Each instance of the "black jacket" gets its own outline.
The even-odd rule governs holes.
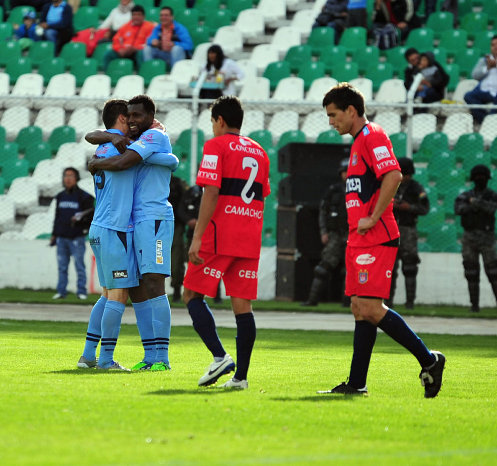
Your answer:
[[[93,213],[85,217],[79,222],[74,223],[70,220],[77,212],[81,212],[94,207],[94,198],[89,194],[76,186],[71,191],[63,190],[56,197],[56,210],[52,235],[56,237],[73,238],[80,236],[84,236],[87,232],[90,224],[93,217]]]

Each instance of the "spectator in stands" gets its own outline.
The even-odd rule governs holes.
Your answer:
[[[431,103],[439,101],[444,98],[445,88],[449,81],[449,77],[441,65],[436,61],[433,52],[425,52],[420,55],[419,66],[419,72],[423,75],[423,79],[419,85],[414,98],[419,98],[424,103]]]
[[[104,21],[99,25],[98,30],[109,30],[106,34],[105,39],[111,39],[116,33],[119,29],[131,20],[131,10],[135,5],[132,0],[120,0],[119,4],[114,8],[111,11]]]
[[[78,170],[72,167],[67,167],[63,173],[63,190],[56,197],[56,209],[52,235],[50,243],[51,247],[57,244],[58,280],[56,292],[52,299],[64,299],[67,293],[68,273],[68,268],[71,256],[73,257],[77,274],[77,295],[79,299],[86,299],[86,273],[84,261],[85,249],[85,238],[93,217],[94,207],[94,198],[89,194],[78,187],[77,183],[80,179]]]
[[[346,27],[347,17],[347,8],[348,0],[327,0],[316,18],[312,28],[321,27],[329,27],[335,29],[335,42],[338,43],[341,35]]]
[[[347,27],[362,27],[367,28],[367,0],[349,0],[347,7],[348,14],[347,19]]]
[[[16,39],[29,39],[33,41],[37,41],[41,38],[37,31],[36,13],[32,11],[28,11],[23,18],[23,24],[22,24],[14,30],[14,35]]]
[[[424,17],[422,19],[427,20],[431,13],[436,12],[437,0],[425,0]],[[423,0],[413,0],[413,8],[415,14],[418,10],[421,5]]]
[[[57,55],[64,44],[70,41],[73,35],[73,12],[71,6],[62,0],[52,0],[52,2],[44,5],[41,14],[40,25],[44,30],[44,36],[46,40],[51,41],[55,43],[55,51]]]
[[[373,33],[375,37],[375,44],[381,49],[388,49],[397,46],[399,33],[402,40],[406,37],[410,28],[410,23],[413,18],[413,9],[412,0],[376,0],[373,15]]]
[[[419,73],[419,67],[420,55],[417,49],[413,48],[410,48],[405,51],[404,56],[408,64],[404,71],[404,83],[406,90],[409,90],[412,84],[415,75]]]
[[[202,88],[200,96],[203,98],[210,98],[215,99],[223,95],[235,95],[236,93],[234,82],[244,78],[244,73],[238,64],[233,60],[225,56],[222,48],[218,45],[211,45],[207,52],[207,62],[204,68],[207,74],[206,79],[206,83],[217,83],[220,87],[216,89],[208,88]]]
[[[473,90],[465,94],[464,99],[468,104],[489,104],[487,103],[497,104],[497,35],[494,35],[491,40],[491,53],[484,56],[477,62],[472,72],[472,77],[480,82]],[[478,123],[482,122],[487,113],[485,109],[472,109],[471,112],[474,118]],[[497,113],[494,109],[491,113]]]
[[[123,25],[114,36],[112,42],[112,49],[107,52],[104,56],[104,69],[106,70],[110,62],[116,58],[127,58],[133,60],[137,70],[142,60],[141,54],[147,39],[151,35],[155,23],[145,20],[145,9],[140,5],[135,5],[131,10],[131,21]]]
[[[190,56],[193,49],[193,42],[189,33],[186,27],[174,20],[174,13],[172,8],[166,6],[161,9],[159,18],[160,22],[153,30],[147,41],[147,44],[143,51],[143,60],[148,61],[154,59],[162,59],[172,68],[175,63]]]
[[[18,6],[32,6],[37,11],[41,12],[45,4],[50,4],[52,0],[10,0],[10,8],[12,9]],[[4,5],[4,9],[5,11],[5,7]]]

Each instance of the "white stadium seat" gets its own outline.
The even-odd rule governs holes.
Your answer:
[[[49,159],[38,162],[33,173],[32,179],[35,181],[38,186],[41,195],[50,197],[56,195],[61,189],[61,184],[63,168],[56,159]]]
[[[12,90],[10,99],[4,103],[6,107],[12,107],[18,105],[25,105],[26,102],[25,97],[33,98],[37,98],[41,97],[43,90],[43,76],[36,73],[26,73],[19,76]],[[15,97],[19,97],[19,99],[13,98]]]
[[[178,86],[176,82],[171,79],[166,75],[160,75],[154,77],[151,81],[149,86],[147,90],[147,94],[153,99],[159,99],[157,100],[166,99],[176,99],[178,96]],[[158,107],[161,107],[160,102]]]
[[[17,214],[21,214],[26,215],[31,213],[38,208],[39,189],[37,184],[32,177],[20,177],[14,179],[6,196],[14,203]],[[61,177],[59,177],[59,188],[61,181]]]
[[[329,77],[323,77],[314,80],[311,85],[310,89],[307,93],[305,100],[312,102],[321,103],[325,95],[331,88],[337,84],[337,80],[333,78]]]
[[[263,14],[265,23],[270,26],[277,26],[280,21],[285,19],[286,15],[286,0],[260,0],[256,8]]]
[[[83,106],[76,109],[71,115],[68,122],[68,125],[74,127],[76,131],[77,138],[84,136],[88,132],[94,130],[99,124],[99,114],[98,110],[94,107],[89,107]]]
[[[484,119],[480,128],[479,132],[484,137],[485,147],[489,147],[492,142],[497,136],[497,114],[488,114]]]
[[[79,95],[83,98],[88,99],[108,99],[111,92],[111,81],[110,76],[102,74],[98,74],[87,77],[84,82]],[[86,105],[89,103],[86,102],[82,105]]]
[[[350,84],[352,85],[362,93],[366,102],[369,102],[373,100],[373,84],[371,80],[367,78],[358,78],[350,80]]]
[[[95,197],[95,190],[94,181],[93,177],[85,177],[87,178],[82,178],[78,183],[79,188]]]
[[[243,86],[244,81],[247,79],[252,79],[257,77],[257,68],[253,62],[248,59],[242,59],[237,61],[238,66],[242,69],[243,73],[243,78],[235,82],[235,86],[239,89]]]
[[[9,108],[4,112],[0,121],[0,126],[4,127],[6,131],[6,135],[8,140],[13,140],[17,135],[20,129],[30,125],[30,112],[28,108],[24,106],[16,106]]]
[[[15,204],[13,200],[6,195],[0,195],[0,231],[4,231],[8,229],[14,225],[15,221]]]
[[[201,43],[196,46],[192,56],[191,60],[197,63],[199,70],[206,66],[207,60],[207,51],[213,44],[209,42],[203,42],[205,43]]]
[[[387,134],[392,134],[397,133],[401,131],[401,121],[400,114],[396,112],[388,111],[379,111],[376,115],[373,121],[381,126],[385,130]]]
[[[242,127],[240,132],[244,135],[249,135],[251,132],[264,129],[264,112],[260,110],[249,110],[245,112]]]
[[[426,135],[432,133],[436,131],[436,127],[437,119],[435,115],[430,113],[420,113],[414,115],[412,120],[413,124],[413,131],[412,135],[413,141],[413,146],[414,150],[418,149],[421,142]]]
[[[79,143],[65,143],[60,146],[58,151],[54,160],[58,162],[62,167],[72,166],[73,167],[80,171],[85,171],[87,163],[87,156],[86,151],[84,146]]]
[[[404,86],[404,81],[400,79],[389,79],[384,81],[383,81],[376,95],[375,100],[376,102],[387,103],[402,103],[406,102],[407,95],[406,90]]]
[[[199,68],[198,64],[194,61],[190,60],[182,60],[175,63],[173,67],[169,76],[177,85],[180,93],[184,93],[189,88],[190,82],[198,77],[199,72]]]
[[[234,24],[240,31],[245,42],[250,42],[255,39],[259,39],[264,36],[265,28],[263,12],[255,8],[242,10],[238,15]]]
[[[242,101],[265,101],[269,99],[270,91],[270,83],[268,78],[262,77],[257,77],[255,78],[249,78],[244,80],[239,96]]]
[[[192,113],[190,109],[182,108],[178,108],[176,109],[172,109],[166,116],[164,123],[167,132],[172,140],[175,141],[178,137],[181,132],[186,129],[191,129]]]
[[[21,232],[24,239],[32,240],[43,234],[51,234],[53,227],[53,219],[48,213],[42,212],[44,213],[34,213],[28,216]]]
[[[218,29],[215,34],[213,41],[213,43],[220,45],[223,49],[224,53],[231,58],[236,59],[238,54],[242,51],[243,45],[243,40],[242,33],[238,30],[236,26],[223,26]]]
[[[279,55],[279,58],[283,58],[286,52],[290,47],[302,44],[301,43],[301,35],[298,29],[296,29],[290,26],[285,26],[277,29],[274,34],[270,43],[271,47],[277,50]]]
[[[286,110],[275,113],[271,119],[267,129],[270,131],[273,136],[273,143],[276,143],[284,132],[294,130],[298,130],[299,120],[298,113],[290,110]]]
[[[302,37],[306,37],[309,36],[313,24],[317,15],[316,15],[312,9],[301,10],[296,12],[290,24],[290,26],[299,31]]]
[[[76,94],[76,80],[75,76],[69,73],[63,73],[52,76],[43,95],[43,98],[36,100],[34,104],[35,108],[42,108],[46,106],[54,105],[53,99],[60,99],[60,103],[66,108],[72,108],[73,106],[69,105],[66,107],[66,103],[65,99],[72,99]]]
[[[469,113],[462,112],[458,112],[449,115],[445,121],[442,130],[448,137],[449,145],[452,146],[456,143],[459,137],[463,134],[472,133],[473,131],[473,116]]]
[[[304,82],[302,78],[296,77],[288,77],[280,80],[278,83],[271,99],[271,101],[291,102],[294,101],[303,101],[304,97]]]
[[[116,85],[112,94],[112,98],[117,99],[124,99],[128,100],[134,96],[138,95],[142,95],[144,92],[144,78],[139,75],[129,75],[127,76],[122,76],[118,81]]]
[[[315,141],[319,134],[325,131],[330,130],[329,119],[324,111],[320,110],[311,113],[306,116],[302,125],[301,130],[305,133],[307,141]]]
[[[268,44],[260,44],[253,49],[249,60],[256,66],[258,74],[262,74],[265,69],[269,63],[275,62],[279,60],[279,54],[277,50]]]
[[[205,140],[211,139],[214,135],[213,136],[211,117],[211,112],[209,108],[206,108],[200,113],[198,121],[198,129],[202,130],[204,134],[205,138]]]
[[[55,128],[65,125],[65,112],[62,107],[52,106],[48,106],[41,109],[38,114],[35,120],[34,125],[42,128],[43,134],[43,138],[47,139]]]
[[[478,85],[478,81],[474,79],[464,79],[459,81],[454,92],[452,96],[452,100],[459,103],[465,103],[464,99],[464,95],[468,92],[474,89]]]

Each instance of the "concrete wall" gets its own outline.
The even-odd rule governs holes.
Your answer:
[[[14,240],[10,241],[0,241],[0,289],[6,287],[40,289],[55,289],[57,278],[56,249],[48,246],[48,242],[43,240]],[[421,259],[420,270],[418,276],[418,289],[416,302],[420,304],[452,304],[469,306],[467,286],[462,267],[462,259],[460,254],[444,253],[421,253]],[[263,248],[259,270],[259,299],[273,299],[275,294],[276,256],[276,248]],[[481,277],[481,306],[486,307],[495,306],[495,300],[487,279],[482,268]],[[89,292],[91,281],[95,283],[94,291],[99,293],[98,279],[92,263],[89,245],[86,252],[86,258]],[[399,276],[395,303],[405,303],[405,298],[403,276]],[[71,264],[69,276],[69,292],[75,292],[76,274]],[[171,291],[167,282],[167,292]]]

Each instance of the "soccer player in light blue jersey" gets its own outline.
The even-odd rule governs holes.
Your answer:
[[[94,158],[88,163],[89,170],[93,173],[99,170],[117,171],[126,170],[137,165],[133,197],[132,219],[134,226],[134,246],[141,278],[140,289],[145,290],[152,308],[152,320],[156,349],[156,362],[149,368],[159,371],[170,370],[168,352],[171,324],[171,312],[165,289],[165,278],[171,274],[170,256],[174,225],[174,217],[172,207],[168,201],[171,172],[175,170],[179,161],[171,152],[171,146],[167,134],[159,128],[150,129],[154,121],[155,103],[147,96],[137,96],[128,102],[128,121],[131,137],[140,137],[121,155],[103,159]],[[110,141],[113,136],[100,132],[99,137],[90,142]],[[166,156],[160,166],[154,159],[159,153],[169,154],[169,160]],[[148,361],[144,360],[136,365],[136,369],[148,368]]]

